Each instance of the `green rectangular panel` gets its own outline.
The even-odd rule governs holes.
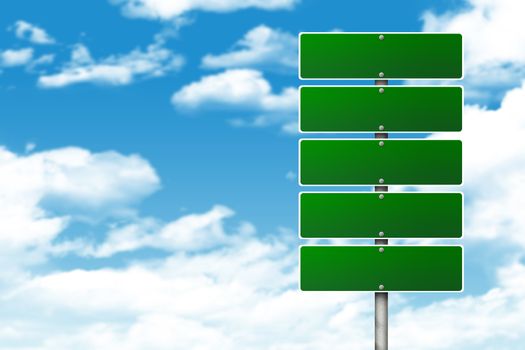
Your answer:
[[[300,106],[299,115],[300,131],[305,132],[368,132],[372,131],[397,132],[426,132],[461,131],[462,125],[463,91],[461,86],[443,87],[434,87],[364,86],[301,86],[300,91]]]
[[[299,37],[299,78],[304,79],[458,79],[462,77],[462,63],[463,59],[461,34],[435,33],[301,33]]]
[[[301,139],[299,143],[299,180],[301,185],[458,185],[462,183],[462,145],[460,140],[353,140],[331,139]]]
[[[463,291],[463,248],[459,246],[301,246],[300,251],[300,289],[304,291],[435,291]]]
[[[299,230],[301,238],[450,238],[458,238],[462,236],[463,220],[463,199],[461,193],[346,193],[342,192],[322,193],[305,192],[300,194],[299,223]]]

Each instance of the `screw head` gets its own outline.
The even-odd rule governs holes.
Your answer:
[[[381,237],[384,237],[384,232],[382,231],[380,232],[379,233],[378,235]],[[381,249],[382,249],[384,248],[380,248],[380,250],[382,253]]]
[[[384,179],[382,178],[380,178],[379,181],[380,184],[383,184],[384,183]]]
[[[384,130],[384,125],[379,125],[379,130],[382,131]]]
[[[380,194],[379,197],[379,199],[384,199],[384,194]]]
[[[384,88],[379,88],[379,93],[382,94],[384,93]]]
[[[379,290],[384,290],[384,285],[380,284],[382,285],[379,285]]]
[[[382,253],[384,252],[384,248],[382,246],[380,249],[379,247],[379,252]]]
[[[380,78],[383,78],[384,76],[384,72],[380,72],[379,75]]]
[[[382,146],[380,147],[384,146],[384,141],[380,141],[379,144],[379,146]]]
[[[384,39],[384,35],[379,35],[379,40],[383,41]]]

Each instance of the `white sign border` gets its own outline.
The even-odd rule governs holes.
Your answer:
[[[298,291],[306,293],[373,293],[377,292],[394,293],[449,293],[458,294],[464,292],[465,282],[464,283],[465,275],[465,266],[464,247],[462,244],[458,245],[448,245],[443,244],[439,245],[300,245],[298,251],[298,267],[299,265],[298,274]],[[460,247],[462,254],[462,286],[461,290],[455,291],[415,291],[393,290],[379,290],[379,289],[371,291],[319,291],[301,290],[301,251],[302,247],[377,247],[378,249],[382,247],[388,249],[388,248],[405,247]]]
[[[453,80],[458,81],[464,79],[464,71],[465,67],[464,56],[464,45],[463,34],[456,32],[300,32],[298,35],[298,80],[339,80],[337,81],[345,80],[412,80],[442,81]],[[461,77],[457,78],[390,78],[386,77],[382,78],[377,77],[363,78],[305,78],[301,77],[301,46],[300,42],[302,34],[323,34],[334,35],[357,34],[378,34],[376,35],[399,34],[423,35],[432,34],[453,34],[460,35],[462,39],[461,41],[462,61],[462,72]]]

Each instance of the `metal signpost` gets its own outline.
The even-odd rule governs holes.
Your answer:
[[[299,129],[302,133],[370,132],[375,134],[374,140],[324,139],[300,139],[299,144],[299,184],[303,186],[334,186],[367,185],[374,186],[374,193],[358,192],[303,192],[299,194],[299,234],[301,238],[363,238],[374,239],[375,246],[300,246],[300,289],[304,291],[350,291],[375,292],[375,350],[388,350],[388,292],[459,292],[463,290],[463,248],[459,246],[388,246],[388,238],[461,238],[463,234],[463,195],[459,193],[388,193],[388,185],[458,185],[462,183],[462,143],[458,140],[388,140],[388,132],[458,132],[462,127],[463,91],[462,86],[388,86],[388,79],[461,79],[463,70],[462,38],[460,34],[422,33],[301,33],[299,37],[299,78],[304,79],[369,79],[375,81],[375,86],[300,86]]]

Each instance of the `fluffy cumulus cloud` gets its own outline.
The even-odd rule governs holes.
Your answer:
[[[297,37],[289,33],[274,29],[264,25],[260,25],[247,32],[243,38],[237,42],[231,51],[217,55],[208,54],[202,60],[202,66],[205,68],[229,68],[252,67],[268,67],[281,70],[286,69],[294,73],[297,66]]]
[[[439,14],[432,12],[426,12],[423,16],[424,24],[423,31],[454,32],[463,33],[465,56],[465,74],[466,96],[472,100],[486,103],[500,100],[506,90],[519,85],[525,73],[525,32],[523,28],[521,13],[525,12],[525,3],[521,1],[507,0],[469,0],[467,7],[458,11]]]
[[[172,96],[172,102],[175,106],[183,109],[194,110],[202,108],[219,107],[237,109],[259,114],[252,121],[240,120],[232,121],[237,125],[265,126],[278,124],[282,125],[283,129],[289,128],[295,130],[298,99],[298,93],[296,88],[290,87],[285,88],[278,94],[274,93],[270,84],[259,71],[251,69],[231,69],[220,73],[206,76],[197,81],[183,87]]]
[[[159,180],[155,172],[148,163],[137,155],[125,156],[114,152],[94,153],[78,148],[66,148],[23,155],[18,155],[0,147],[0,196],[2,200],[0,206],[0,262],[4,267],[0,275],[0,283],[3,275],[17,268],[17,264],[23,265],[36,263],[42,260],[52,249],[53,242],[74,218],[73,207],[88,211],[95,211],[99,209],[106,211],[119,210],[157,189]],[[50,210],[56,200],[68,210],[61,210],[62,214],[57,214],[57,210]]]
[[[33,43],[42,45],[55,43],[55,39],[48,34],[45,30],[37,26],[22,20],[19,20],[14,24],[13,29],[17,38],[27,40]]]
[[[126,85],[131,83],[137,78],[143,78],[163,76],[169,72],[175,71],[180,69],[184,63],[184,58],[180,55],[176,54],[163,46],[164,41],[158,41],[148,46],[146,50],[136,49],[127,54],[119,55],[113,55],[102,59],[96,60],[92,57],[87,47],[81,44],[76,45],[72,52],[70,61],[62,67],[59,72],[47,75],[41,75],[38,81],[39,86],[46,88],[60,88],[75,84],[88,83],[107,85]]]
[[[180,1],[164,0],[109,0],[112,4],[121,6],[123,14],[129,17],[136,18],[142,18],[164,20],[170,20],[191,11],[206,11],[223,13],[228,12],[251,8],[256,8],[266,10],[270,10],[291,9],[300,0],[198,0],[184,0]]]
[[[0,51],[0,67],[8,67],[23,66],[31,62],[33,58],[34,50],[31,48],[25,48],[21,49],[11,49]]]

